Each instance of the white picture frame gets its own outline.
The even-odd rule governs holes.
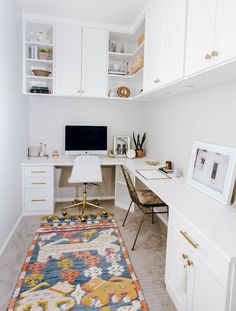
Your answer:
[[[113,152],[115,157],[125,157],[127,156],[127,152],[130,148],[130,136],[126,135],[121,135],[119,136],[114,136],[113,141]]]
[[[232,195],[235,182],[236,174],[235,170],[236,158],[236,149],[228,147],[221,146],[195,141],[193,145],[192,154],[190,162],[188,174],[187,179],[187,183],[210,196],[217,200],[226,205],[231,204]]]

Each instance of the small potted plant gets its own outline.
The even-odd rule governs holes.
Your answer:
[[[136,156],[137,158],[141,158],[144,157],[145,151],[143,148],[143,145],[146,139],[146,132],[145,132],[142,137],[142,139],[139,133],[137,136],[137,137],[136,139],[134,132],[133,135],[133,139],[135,146],[136,152]]]
[[[38,55],[39,59],[46,60],[48,60],[49,56],[49,51],[48,49],[40,48],[38,50]]]

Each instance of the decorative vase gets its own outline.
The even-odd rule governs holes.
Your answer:
[[[145,150],[143,149],[139,150],[136,150],[136,156],[137,158],[141,158],[144,157],[145,153]]]

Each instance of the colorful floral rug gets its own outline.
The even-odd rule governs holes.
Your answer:
[[[55,216],[51,218],[46,217],[37,232],[22,269],[21,274],[7,311],[57,311],[61,310],[96,311],[133,311],[148,310],[131,264],[120,233],[113,217],[104,218],[93,216],[89,217],[84,224],[76,217],[59,218]]]

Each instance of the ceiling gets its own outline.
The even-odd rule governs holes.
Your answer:
[[[31,13],[35,14],[53,16],[61,18],[72,19],[94,23],[99,23],[103,24],[116,25],[127,27],[133,26],[142,12],[148,0],[18,0],[19,3],[24,13]]]

